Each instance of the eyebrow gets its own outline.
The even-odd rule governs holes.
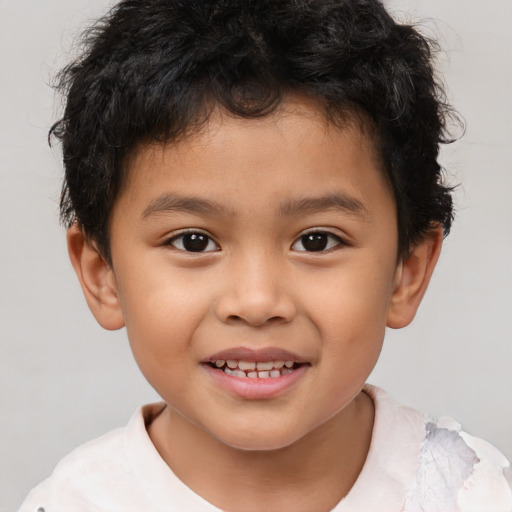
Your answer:
[[[311,197],[295,200],[287,200],[280,205],[278,212],[280,216],[293,216],[298,214],[311,213],[316,213],[334,209],[339,210],[345,213],[353,214],[364,219],[368,219],[369,212],[360,200],[344,193],[339,192],[317,197]]]
[[[165,194],[155,199],[147,206],[142,214],[142,218],[145,219],[155,214],[171,212],[184,212],[201,215],[214,214],[220,215],[229,213],[225,207],[219,204],[206,199],[190,196],[180,196],[172,194]]]
[[[277,209],[277,214],[282,217],[290,217],[296,215],[316,213],[333,209],[358,216],[364,219],[368,218],[368,211],[360,200],[344,193],[339,192],[317,197],[309,197],[298,199],[289,199],[282,202]],[[226,215],[235,216],[236,212],[229,210],[221,204],[205,199],[192,196],[180,196],[173,194],[165,194],[153,200],[147,207],[142,214],[143,219],[162,213],[175,212],[183,212],[200,215]]]

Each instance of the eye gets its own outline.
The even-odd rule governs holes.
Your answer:
[[[331,249],[343,243],[341,238],[329,232],[317,231],[311,232],[302,235],[292,246],[292,250],[304,252],[319,252]]]
[[[220,249],[217,243],[212,240],[208,235],[200,232],[186,232],[173,237],[166,243],[172,246],[179,250],[189,252],[212,252]]]

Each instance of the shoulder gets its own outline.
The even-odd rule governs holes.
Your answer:
[[[119,496],[123,497],[120,503],[125,503],[137,494],[130,456],[126,448],[127,443],[134,443],[140,432],[145,431],[144,416],[149,406],[137,409],[128,426],[116,429],[98,438],[81,445],[60,461],[55,468],[51,476],[32,490],[18,512],[34,512],[70,510],[77,512],[99,512],[106,503],[119,500]]]
[[[392,504],[387,510],[409,512],[512,512],[511,468],[506,458],[490,443],[466,433],[454,419],[447,417],[436,419],[414,409],[397,404],[381,389],[366,385],[365,390],[375,403],[375,420],[372,442],[366,464],[360,477],[360,488],[366,492],[371,486],[375,499],[359,509],[364,510],[377,509],[379,502]]]
[[[510,464],[503,454],[492,445],[484,440],[474,437],[462,430],[461,426],[453,418],[445,417],[437,420],[428,418],[425,424],[425,436],[421,448],[415,481],[407,500],[406,512],[440,510],[463,512],[512,512],[512,497]]]
[[[94,480],[98,480],[99,474],[103,477],[111,472],[115,460],[115,474],[119,475],[119,467],[123,468],[122,446],[123,442],[124,428],[120,428],[77,448],[61,460],[55,468],[51,476],[32,490],[18,512],[38,512],[49,511],[53,508],[61,509],[84,510],[97,511],[93,504],[96,500],[97,489],[94,489]]]

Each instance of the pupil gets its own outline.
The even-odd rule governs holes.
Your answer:
[[[302,236],[302,243],[304,247],[307,251],[321,251],[325,249],[327,245],[328,241],[328,235],[325,233],[311,233],[306,235]]]
[[[207,236],[202,234],[197,233],[188,234],[184,235],[183,240],[183,245],[186,250],[192,252],[199,252],[204,250],[207,246],[209,240]]]

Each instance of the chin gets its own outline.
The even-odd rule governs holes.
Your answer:
[[[248,452],[274,451],[286,448],[300,440],[304,436],[297,432],[283,431],[268,430],[256,428],[250,430],[225,433],[215,436],[223,444],[235,449]]]

